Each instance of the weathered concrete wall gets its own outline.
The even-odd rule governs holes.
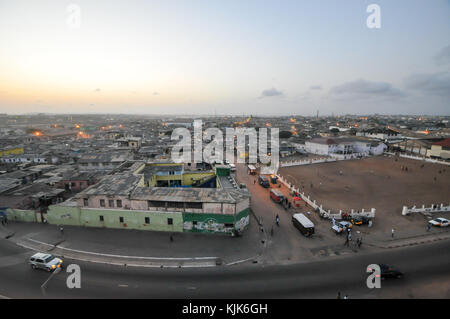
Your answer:
[[[146,211],[111,209],[97,209],[87,208],[67,207],[55,205],[50,207],[48,214],[48,223],[55,224],[94,227],[148,230],[163,231],[179,232],[183,231],[183,219],[181,213],[173,212],[158,212]],[[169,224],[168,219],[172,219],[172,224]],[[123,222],[120,222],[120,217],[123,217]],[[146,223],[146,216],[149,220],[149,223]],[[100,216],[103,216],[103,221],[101,221]]]
[[[450,204],[446,206],[445,207],[442,203],[439,205],[432,204],[430,207],[425,207],[425,205],[421,206],[423,207],[418,207],[414,206],[411,208],[406,207],[408,206],[403,206],[402,215],[407,215],[411,213],[426,213],[445,212],[449,212],[450,210]]]
[[[8,220],[12,221],[25,222],[36,222],[37,220],[36,212],[33,210],[24,210],[9,208],[5,211],[7,216]]]

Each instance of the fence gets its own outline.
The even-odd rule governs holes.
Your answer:
[[[402,215],[407,215],[411,213],[426,213],[445,212],[450,212],[450,204],[447,206],[442,205],[444,204],[440,204],[440,206],[432,204],[431,206],[426,208],[424,204],[422,207],[418,208],[415,206],[411,207],[413,208],[408,208],[407,206],[403,206]]]
[[[314,209],[318,211],[320,216],[324,218],[332,219],[333,218],[338,220],[343,218],[343,211],[339,209],[339,213],[334,213],[330,210],[325,210],[322,205],[318,204],[315,199],[313,200],[303,192],[296,188],[285,180],[282,176],[276,175],[279,181],[285,185],[290,191],[294,192],[300,196],[306,203]],[[370,218],[374,218],[376,212],[375,208],[371,208],[370,212],[363,209],[361,211],[355,211],[354,209],[348,210],[350,211],[349,216],[353,217],[360,216],[364,216]]]
[[[446,165],[450,165],[450,162],[446,161],[437,160],[429,158],[420,157],[411,155],[403,154],[399,154],[400,157],[405,158],[422,161],[432,163]],[[389,155],[394,156],[397,154],[389,152],[384,152],[385,155]]]
[[[280,167],[286,167],[297,166],[315,164],[319,163],[334,162],[341,160],[348,160],[364,158],[370,156],[366,153],[361,153],[343,154],[339,154],[333,153],[328,155],[331,157],[323,158],[310,159],[300,160],[296,160],[280,162]]]

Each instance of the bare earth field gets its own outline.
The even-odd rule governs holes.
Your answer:
[[[438,164],[426,163],[419,161],[394,157],[380,156],[361,160],[354,160],[281,168],[279,173],[291,183],[297,186],[326,209],[330,209],[335,212],[340,209],[344,211],[376,208],[375,227],[382,232],[390,232],[392,227],[400,231],[412,230],[420,228],[425,229],[426,225],[424,218],[421,214],[406,217],[401,215],[403,205],[408,207],[443,203],[447,205],[450,201],[450,167]],[[408,171],[400,169],[402,166],[407,167]]]

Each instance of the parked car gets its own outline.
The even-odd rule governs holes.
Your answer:
[[[258,181],[259,185],[263,186],[265,188],[269,188],[270,186],[269,179],[266,177],[261,175],[258,177]]]
[[[353,226],[352,223],[345,221],[341,221],[332,226],[332,230],[336,232],[338,234],[340,234],[346,231],[350,228],[350,230]]]
[[[37,253],[35,254],[29,258],[29,263],[33,269],[43,269],[49,271],[55,270],[57,268],[62,268],[63,260],[58,257],[55,256],[50,254],[41,253]]]
[[[354,225],[362,225],[369,224],[370,218],[363,216],[355,216],[350,219],[350,222]]]
[[[445,227],[449,226],[450,222],[450,220],[443,218],[437,218],[433,220],[430,220],[429,222],[432,226],[441,227]]]
[[[235,164],[229,164],[230,166],[231,172],[235,172],[236,171],[236,167]]]

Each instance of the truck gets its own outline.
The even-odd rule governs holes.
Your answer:
[[[273,189],[270,192],[270,196],[273,201],[277,203],[281,203],[284,199],[284,198],[283,194],[280,191]]]
[[[256,173],[256,167],[253,165],[248,165],[248,174],[251,175],[255,175]]]

